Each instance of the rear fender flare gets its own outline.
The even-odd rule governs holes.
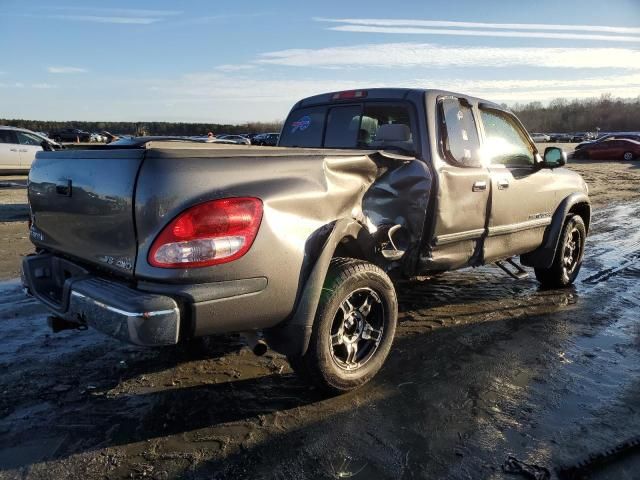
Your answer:
[[[539,248],[531,252],[521,255],[520,260],[523,265],[531,267],[546,268],[550,268],[554,260],[557,247],[565,220],[574,207],[583,205],[581,215],[588,217],[583,219],[588,230],[590,221],[591,211],[591,207],[589,199],[585,193],[580,192],[576,192],[564,198],[553,214],[551,223],[546,229],[542,244]]]
[[[279,325],[265,332],[270,346],[275,350],[283,354],[297,356],[305,354],[308,347],[318,304],[330,262],[340,242],[349,237],[357,241],[362,232],[366,232],[366,228],[354,219],[344,218],[336,221],[333,226],[323,245],[319,255],[304,284],[296,307],[290,318]]]

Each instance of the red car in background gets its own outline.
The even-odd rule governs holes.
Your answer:
[[[640,158],[640,135],[606,135],[597,140],[589,142],[584,142],[576,146],[575,150],[573,154],[573,158],[580,159],[607,160],[631,160]]]

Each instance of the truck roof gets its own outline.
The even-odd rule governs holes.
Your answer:
[[[413,96],[427,97],[436,98],[442,96],[453,96],[466,99],[471,103],[478,103],[494,107],[500,109],[504,109],[499,104],[480,98],[460,93],[445,90],[437,89],[401,88],[363,88],[353,90],[332,92],[316,95],[303,99],[296,103],[292,109],[307,106],[347,101],[378,100],[406,100]],[[353,96],[349,98],[341,99],[334,99],[338,95],[352,92],[366,92],[361,96]]]

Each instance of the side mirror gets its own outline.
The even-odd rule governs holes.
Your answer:
[[[543,158],[543,168],[558,168],[564,166],[567,162],[567,156],[565,152],[560,148],[556,147],[546,147]]]

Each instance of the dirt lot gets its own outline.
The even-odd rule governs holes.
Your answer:
[[[21,293],[17,279],[20,256],[30,251],[26,230],[27,209],[23,177],[0,177],[0,278],[11,279],[0,283],[0,334],[4,345],[0,352],[0,478],[157,478],[280,478],[285,479],[348,478],[518,478],[503,472],[502,466],[509,456],[547,469],[557,479],[556,467],[571,465],[640,434],[640,164],[616,162],[570,164],[587,179],[596,208],[583,269],[574,289],[541,291],[534,280],[513,281],[491,267],[446,274],[433,280],[399,285],[401,321],[394,349],[380,375],[366,388],[338,398],[323,398],[295,379],[284,359],[276,354],[255,358],[236,337],[218,337],[171,349],[137,349],[91,331],[51,334],[46,326],[44,309]],[[638,449],[591,473],[590,479],[638,479],[640,453]]]

